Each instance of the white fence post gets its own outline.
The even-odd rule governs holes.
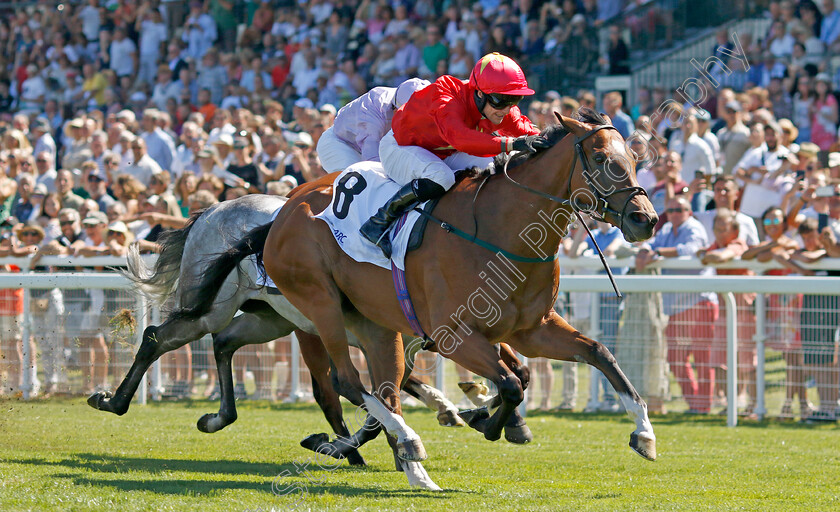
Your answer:
[[[593,339],[597,340],[600,336],[600,299],[599,294],[594,292],[590,294],[590,320],[588,336]],[[590,390],[586,409],[593,410],[597,410],[600,404],[599,395],[599,388],[600,372],[592,366],[589,366],[590,378],[589,386]]]
[[[754,338],[756,345],[757,356],[756,379],[756,407],[755,412],[760,419],[763,419],[766,414],[765,389],[765,351],[766,329],[766,310],[765,295],[759,292],[755,299],[755,333]]]
[[[724,298],[726,310],[727,360],[727,426],[732,427],[737,426],[738,396],[738,350],[737,327],[737,307],[733,293],[729,292],[720,295]]]
[[[22,391],[24,400],[30,400],[33,390],[33,366],[34,354],[31,353],[30,346],[30,340],[32,336],[31,329],[31,300],[30,289],[25,289],[23,297],[23,314],[21,330],[22,342],[22,353],[23,359],[21,363],[21,371],[23,375],[23,384]],[[22,269],[22,272],[28,273],[29,269]],[[10,380],[13,377],[9,375]]]
[[[446,385],[445,378],[446,374],[445,369],[446,359],[438,353],[436,353],[435,381],[435,387],[445,394],[446,394]]]

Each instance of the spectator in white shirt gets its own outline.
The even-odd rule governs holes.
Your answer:
[[[110,67],[118,77],[129,76],[134,76],[138,58],[136,44],[126,37],[125,28],[117,27],[114,31],[114,38],[111,43],[109,51],[110,59]]]
[[[203,57],[212,46],[214,42],[218,37],[216,24],[212,17],[202,11],[204,6],[201,1],[193,1],[190,5],[190,13],[184,25],[185,29],[182,35],[182,40],[187,43],[186,55],[197,61]]]
[[[695,171],[702,171],[704,175],[714,173],[716,166],[712,150],[706,142],[697,135],[697,114],[693,113],[685,116],[681,129],[681,137],[675,137],[670,141],[669,149],[680,154],[683,162],[681,173],[681,178],[688,183],[692,182],[695,178]]]
[[[161,58],[161,46],[168,40],[166,25],[163,21],[161,12],[157,9],[149,9],[148,4],[144,4],[138,9],[136,28],[140,35],[139,42],[139,62],[138,81],[142,83],[153,83],[158,63]]]
[[[781,130],[777,123],[771,123],[764,126],[765,146],[750,150],[736,166],[734,173],[744,185],[743,197],[741,204],[741,211],[754,219],[760,219],[764,211],[771,206],[777,206],[781,204],[784,194],[793,186],[794,180],[790,174],[791,166],[797,162],[796,157],[786,148],[779,143],[781,135]]]
[[[146,152],[146,143],[142,137],[136,137],[131,144],[131,149],[135,160],[132,164],[125,168],[124,172],[133,176],[145,186],[148,187],[152,175],[162,172],[161,168]]]
[[[154,109],[146,109],[143,113],[142,124],[144,132],[140,135],[146,144],[145,152],[163,169],[169,170],[175,154],[175,144],[171,137],[158,126],[158,121],[160,113]]]
[[[43,118],[37,118],[32,125],[31,132],[35,141],[33,147],[33,155],[44,151],[53,155],[53,161],[56,154],[56,144],[54,139],[51,134],[52,130],[49,121]]]
[[[725,209],[735,212],[735,218],[739,225],[739,238],[743,240],[750,246],[758,245],[759,241],[755,221],[750,217],[734,209],[740,192],[734,177],[730,175],[721,175],[715,181],[713,187],[715,208],[695,213],[694,217],[701,222],[706,230],[709,241],[714,238],[713,226],[715,217],[719,209]]]

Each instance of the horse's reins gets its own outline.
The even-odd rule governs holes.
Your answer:
[[[605,195],[600,193],[598,186],[594,186],[591,177],[592,172],[582,146],[583,141],[603,129],[618,129],[611,125],[599,125],[575,139],[575,153],[568,179],[567,190],[570,196],[573,174],[579,158],[583,166],[583,175],[589,189],[595,196],[596,202],[592,209],[576,208],[575,202],[540,191],[518,182],[509,176],[507,170],[510,158],[505,161],[502,172],[506,179],[518,187],[526,191],[562,205],[571,207],[595,246],[596,250],[618,298],[622,298],[610,268],[607,264],[604,256],[591,231],[580,215],[581,210],[589,212],[592,218],[606,223],[605,215],[609,213],[619,220],[620,228],[623,232],[623,225],[627,207],[635,196],[640,194],[647,195],[646,191],[640,186],[622,188],[611,192]],[[435,217],[425,210],[414,209],[440,225],[443,229],[489,250],[498,252],[512,260],[528,263],[535,263],[556,261],[559,251],[550,258],[529,258],[516,255],[490,243],[477,238],[478,225],[474,210],[475,233],[470,235],[455,227]],[[616,194],[631,191],[620,212],[616,211],[609,207],[607,199]],[[473,202],[474,208],[479,193],[487,178],[478,187]]]

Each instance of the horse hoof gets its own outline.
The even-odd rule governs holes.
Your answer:
[[[458,415],[457,411],[446,410],[438,413],[437,418],[439,425],[446,427],[462,427],[467,425]]]
[[[103,391],[101,392],[97,392],[92,394],[87,400],[88,405],[93,408],[99,410],[109,410],[105,405],[112,396],[110,392]]]
[[[224,428],[227,425],[220,419],[218,414],[213,413],[209,413],[204,415],[198,420],[197,425],[198,430],[204,433],[214,433]]]
[[[486,407],[480,407],[482,408],[471,409],[458,412],[458,416],[462,419],[472,428],[480,432],[484,432],[484,425],[486,421],[490,416]]]
[[[318,452],[320,447],[325,444],[329,444],[329,438],[328,434],[324,433],[316,433],[308,436],[301,441],[300,445],[305,448],[312,451]]]
[[[483,431],[485,439],[489,441],[494,441],[492,442],[498,441],[501,437],[501,428],[497,431],[492,432],[486,429]]]
[[[349,452],[346,456],[347,462],[348,460],[349,465],[359,467],[365,467],[367,464],[363,457],[359,454],[357,450],[353,449],[353,450]]]
[[[647,436],[641,436],[632,432],[629,445],[633,451],[647,460],[652,461],[656,461],[656,443],[655,438],[651,438]]]
[[[397,455],[400,459],[411,462],[419,462],[427,459],[428,456],[420,439],[412,440],[405,441],[396,445],[397,451]]]
[[[505,438],[508,442],[516,444],[527,444],[533,440],[533,436],[528,426],[523,424],[523,425],[511,427],[505,427],[504,430]]]

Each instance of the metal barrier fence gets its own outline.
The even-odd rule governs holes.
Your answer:
[[[604,275],[589,275],[601,270],[597,258],[562,259],[562,269],[577,273],[561,277],[558,310],[577,328],[606,344],[615,354],[622,368],[655,411],[688,409],[703,413],[725,408],[729,425],[736,425],[738,411],[760,418],[767,416],[811,416],[810,404],[817,401],[825,412],[836,410],[838,389],[837,330],[840,319],[840,279],[827,277],[776,276],[616,276],[625,300],[617,301]],[[152,307],[117,273],[22,273],[0,273],[0,315],[15,310],[7,304],[10,289],[25,288],[20,297],[23,314],[2,315],[0,380],[13,381],[27,399],[39,385],[42,391],[54,384],[57,392],[83,394],[98,386],[113,389],[129,368],[144,326],[161,322],[161,312]],[[308,373],[299,356],[294,338],[242,349],[234,361],[239,398],[311,400]],[[580,410],[618,411],[603,384],[587,367],[577,373],[577,364],[532,360],[533,381],[527,396],[532,406],[547,404],[551,398]],[[216,371],[209,336],[163,358],[150,372],[152,399],[172,399],[212,395]],[[432,354],[422,354],[415,374],[454,396],[458,380],[471,380],[468,373]],[[43,258],[39,265],[117,266],[124,262],[116,258],[55,258]],[[133,337],[116,329],[109,318],[123,308],[133,311],[139,323]],[[691,257],[658,261],[653,267],[672,269],[699,268],[699,262]],[[735,261],[720,268],[750,268],[760,273],[777,265]],[[840,269],[840,260],[825,260],[809,266],[814,269]],[[612,268],[633,267],[632,259],[610,260]],[[147,386],[142,385],[137,400],[145,403]],[[357,352],[355,362],[363,374],[366,367]],[[28,260],[14,260],[26,270]],[[11,356],[17,342],[20,358]]]

